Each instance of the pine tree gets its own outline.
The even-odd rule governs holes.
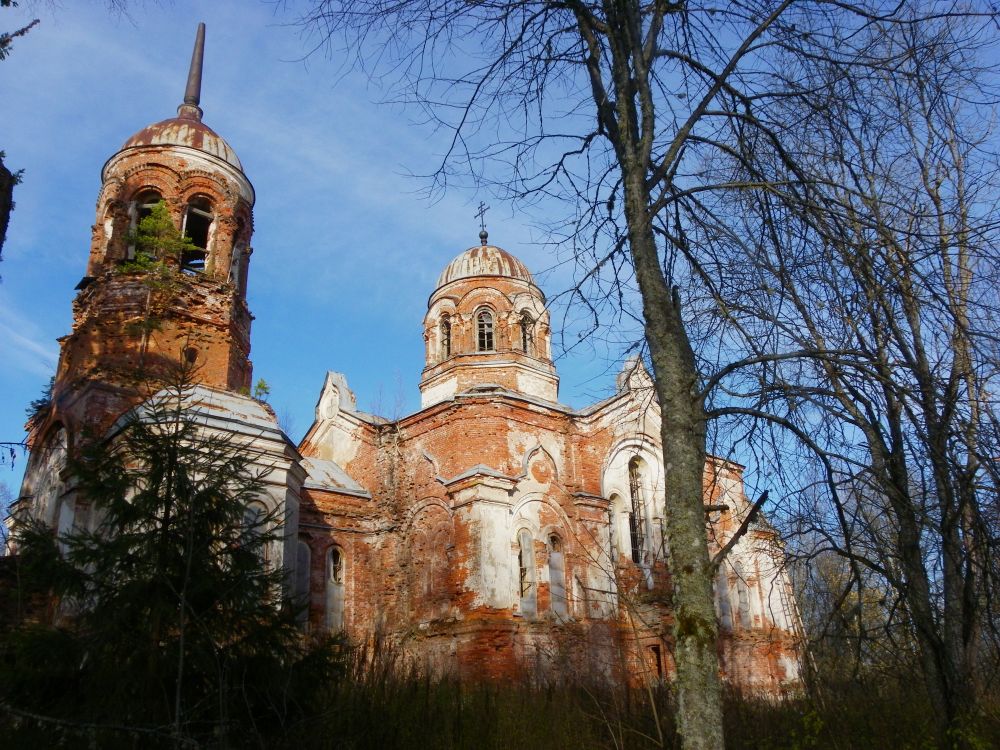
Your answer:
[[[8,637],[0,677],[0,699],[14,709],[95,725],[112,723],[152,733],[168,743],[207,736],[223,744],[237,732],[253,731],[255,720],[273,729],[282,725],[297,708],[304,672],[313,672],[307,682],[333,680],[335,666],[329,650],[310,653],[295,626],[295,606],[283,597],[283,573],[271,563],[282,537],[281,517],[262,503],[264,474],[256,468],[254,452],[228,435],[213,433],[199,423],[191,409],[190,370],[183,371],[178,379],[128,416],[111,438],[91,442],[71,465],[77,508],[77,528],[56,537],[44,526],[26,526],[18,532],[23,579],[36,589],[47,592],[56,604],[48,625],[18,628]]]

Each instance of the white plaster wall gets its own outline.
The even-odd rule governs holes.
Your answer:
[[[558,396],[558,382],[549,377],[524,369],[519,368],[517,372],[517,387],[519,392],[549,401],[556,401]]]
[[[512,586],[510,559],[511,545],[510,516],[509,506],[503,503],[476,503],[476,512],[480,526],[479,585],[478,599],[484,606],[500,609],[511,607],[510,593]]]
[[[445,378],[431,386],[422,390],[421,395],[421,408],[425,408],[434,404],[450,399],[454,397],[457,389],[457,380],[455,376]]]

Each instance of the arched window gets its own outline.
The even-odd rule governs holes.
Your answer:
[[[628,469],[630,496],[631,505],[629,515],[629,523],[632,559],[634,563],[641,563],[643,559],[645,512],[645,506],[641,483],[641,465],[639,457],[634,457],[629,461]]]
[[[567,598],[565,584],[565,561],[562,546],[562,542],[558,535],[552,533],[548,539],[548,553],[549,587],[552,613],[559,620],[565,619],[568,613]]]
[[[620,552],[620,537],[619,520],[622,510],[622,501],[619,495],[613,493],[609,500],[609,554],[612,562],[617,562]]]
[[[270,561],[270,544],[260,538],[266,533],[267,511],[262,503],[252,502],[244,508],[241,533],[242,543],[255,548],[262,562],[266,564]]]
[[[450,317],[447,315],[443,315],[440,321],[439,329],[440,337],[440,359],[444,360],[450,357],[452,352],[451,329]]]
[[[237,227],[233,237],[233,246],[231,256],[229,274],[229,282],[235,286],[237,293],[242,295],[243,291],[242,286],[242,265],[246,256],[247,240],[244,236],[245,230],[245,220],[240,216],[237,220]]]
[[[311,562],[311,553],[309,545],[305,540],[301,538],[297,540],[296,553],[295,594],[300,609],[297,616],[299,623],[304,626],[308,621],[311,588],[310,584],[311,572],[310,568]]]
[[[736,561],[733,565],[736,578],[738,616],[743,629],[750,629],[752,625],[752,613],[750,607],[750,599],[749,590],[744,569],[740,561]]]
[[[161,195],[156,190],[147,190],[142,192],[135,198],[135,222],[136,226],[145,218],[151,214],[156,204],[162,201]]]
[[[331,547],[327,555],[326,576],[326,629],[332,632],[338,632],[344,629],[345,595],[345,560],[343,552],[339,547]]]
[[[716,608],[720,626],[725,631],[729,631],[733,628],[732,610],[730,596],[730,589],[728,583],[728,578],[724,567],[720,567],[716,575],[713,587],[715,591]]]
[[[519,322],[521,350],[526,354],[531,354],[533,349],[534,333],[534,321],[531,315],[528,311],[522,311]]]
[[[477,347],[478,351],[494,351],[494,323],[492,314],[486,310],[482,310],[477,315]]]
[[[163,200],[160,193],[154,190],[144,190],[137,194],[132,203],[130,210],[130,234],[134,234],[138,231],[141,221],[152,214],[154,207]],[[126,254],[126,260],[135,260],[135,244],[129,244]]]
[[[528,617],[534,617],[537,613],[536,580],[535,561],[532,535],[526,528],[519,531],[517,539],[518,543],[519,583],[519,610],[522,615]]]
[[[183,234],[190,239],[196,248],[183,252],[180,262],[181,270],[188,273],[199,273],[204,271],[209,243],[211,227],[214,217],[210,200],[206,196],[196,195],[190,199],[185,215]]]

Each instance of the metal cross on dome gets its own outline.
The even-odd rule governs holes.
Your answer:
[[[485,205],[484,202],[480,201],[477,214],[475,215],[480,221],[481,230],[479,236],[483,246],[487,244],[488,235],[485,223],[485,217],[486,211],[488,211],[490,207]]]

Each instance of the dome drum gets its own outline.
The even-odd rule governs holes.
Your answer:
[[[485,384],[496,384],[507,390],[552,402],[557,399],[558,379],[551,359],[549,322],[544,296],[524,264],[502,248],[484,244],[466,250],[450,262],[439,277],[438,286],[430,298],[424,321],[426,360],[421,382],[422,404],[426,406]]]

